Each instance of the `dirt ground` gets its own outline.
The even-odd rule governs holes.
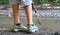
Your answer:
[[[44,33],[46,34],[47,33],[49,32],[49,34],[51,35],[50,33],[53,33],[57,31],[60,31],[60,27],[59,26],[60,26],[60,20],[58,18],[57,19],[54,19],[54,18],[48,19],[48,18],[42,18],[40,19],[41,25],[38,24],[37,19],[34,18],[33,20],[34,22],[39,27],[39,31],[35,34],[38,35],[38,34],[42,34],[43,31],[43,35]],[[0,30],[6,30],[6,29],[8,30],[11,29],[13,25],[13,18],[9,18],[9,17],[0,17]],[[27,21],[26,18],[21,18],[21,21],[25,25],[27,24]],[[6,32],[2,34],[6,34],[7,35],[7,33],[9,34],[9,35],[14,34],[16,35],[16,34],[8,31],[8,32]],[[23,32],[19,32],[19,33],[17,33],[18,35],[22,33],[22,35],[24,35]],[[25,33],[26,35],[29,35]],[[1,34],[2,32],[0,32]],[[33,33],[32,35],[34,35]],[[25,20],[23,21],[23,20]],[[9,33],[8,32],[9,32]]]
[[[34,16],[33,21],[39,28],[39,31],[38,32],[33,34],[29,34],[22,32],[15,33],[7,31],[3,31],[1,30],[6,30],[7,29],[8,30],[12,28],[13,24],[13,18],[11,17],[3,16],[5,17],[0,17],[0,31],[1,29],[0,34],[2,35],[41,35],[39,34],[45,35],[43,34],[47,35],[53,35],[53,33],[57,31],[60,32],[60,18],[41,18],[39,17],[41,25],[39,25],[36,18]],[[27,21],[26,17],[22,17],[24,18],[21,18],[21,22],[25,25],[27,26]],[[8,33],[9,34],[7,34],[7,33]],[[47,34],[47,33],[48,33],[49,34]]]

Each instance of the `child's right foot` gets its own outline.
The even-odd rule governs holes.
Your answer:
[[[21,30],[26,30],[28,28],[24,26],[20,24],[21,25],[14,25],[13,28],[14,33],[15,32],[19,32]]]
[[[38,32],[38,27],[34,24],[28,24],[28,27],[27,30],[28,28],[27,32],[32,33],[36,32],[37,30]]]

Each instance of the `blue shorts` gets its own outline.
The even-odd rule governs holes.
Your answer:
[[[9,0],[9,4],[12,5],[18,3],[23,6],[31,5],[32,1],[33,0]]]

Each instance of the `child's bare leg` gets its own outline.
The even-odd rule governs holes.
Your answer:
[[[29,5],[24,7],[26,13],[28,24],[28,28],[27,26],[28,31],[26,32],[34,32],[38,30],[38,27],[33,23],[32,14],[32,5]]]
[[[24,8],[26,13],[28,24],[32,24],[33,23],[32,16],[32,5],[28,5],[30,6],[25,6]]]
[[[19,4],[18,3],[13,5],[12,4],[13,14],[14,23],[20,23],[20,20],[18,15],[19,9]]]
[[[15,4],[12,6],[13,12],[14,24],[14,26],[13,31],[17,32],[21,30],[26,30],[28,28],[26,27],[22,25],[21,26],[20,20],[18,14],[19,8],[19,4],[17,4],[19,3]]]

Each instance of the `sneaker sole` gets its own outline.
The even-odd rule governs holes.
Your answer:
[[[37,32],[38,31],[38,27],[37,29],[32,31],[33,30],[27,30],[27,32],[32,33]]]

